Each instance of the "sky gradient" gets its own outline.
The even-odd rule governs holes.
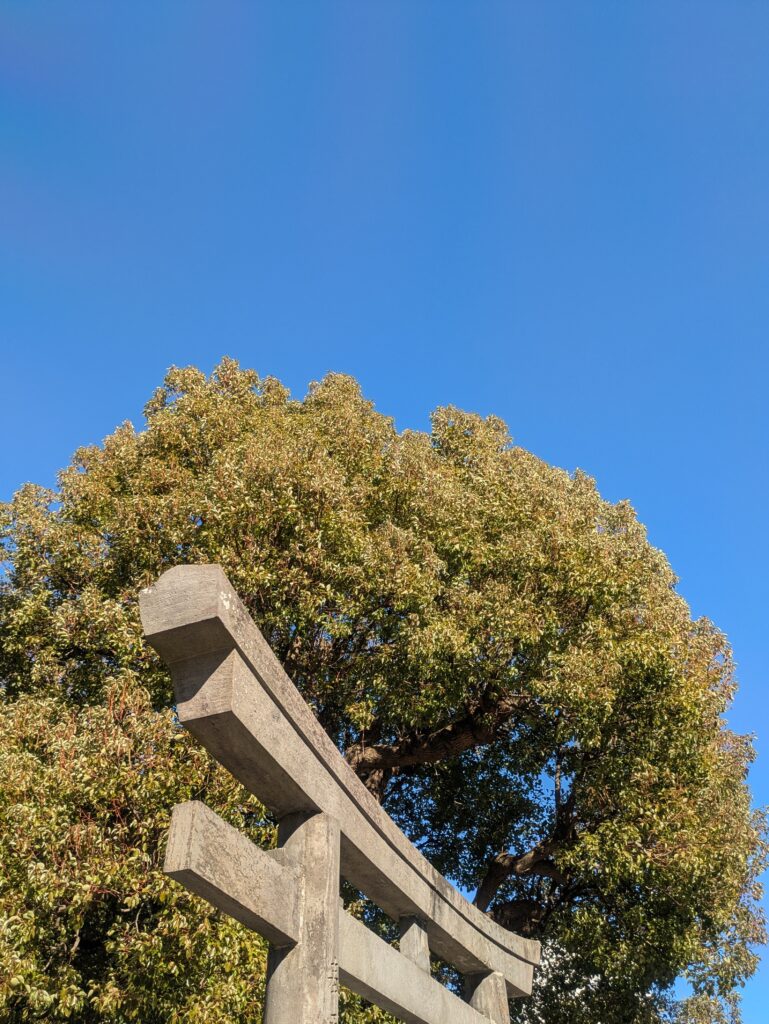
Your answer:
[[[354,374],[380,411],[394,416],[399,427],[426,428],[430,410],[445,402],[505,419],[517,442],[553,464],[593,474],[604,497],[631,500],[654,543],[666,551],[695,614],[706,614],[728,633],[735,648],[742,686],[729,723],[756,734],[760,757],[751,776],[757,803],[769,803],[769,747],[766,628],[769,402],[769,3],[746,0],[604,3],[311,0],[120,5],[0,0],[0,431],[0,500],[28,479],[49,485],[79,445],[99,441],[125,418],[140,425],[142,407],[170,364],[195,364],[208,371],[225,354],[284,381],[298,397],[328,369]],[[745,1024],[763,1024],[769,989],[766,967],[745,990]]]

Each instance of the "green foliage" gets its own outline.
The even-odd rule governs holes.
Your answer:
[[[265,962],[264,943],[163,876],[160,869],[169,805],[201,794],[257,841],[269,840],[272,829],[251,823],[254,816],[262,817],[261,807],[201,750],[187,743],[171,712],[154,712],[137,681],[114,679],[106,685],[103,704],[75,707],[53,696],[24,695],[4,706],[0,722],[2,854],[0,957],[0,1001],[4,1020],[71,1019],[78,1021],[257,1021]]]
[[[219,562],[331,737],[395,818],[443,871],[468,889],[484,883],[497,918],[542,938],[548,954],[532,999],[516,1005],[517,1019],[528,1022],[629,1022],[727,1020],[732,993],[756,966],[751,947],[763,938],[756,877],[764,858],[763,822],[751,812],[745,778],[753,747],[722,723],[735,689],[726,639],[706,620],[693,621],[663,554],[650,546],[628,503],[605,503],[588,477],[556,470],[511,443],[504,424],[449,408],[434,413],[431,433],[399,432],[364,399],[352,379],[331,374],[298,403],[278,384],[224,361],[209,379],[195,369],[172,370],[147,406],[147,429],[123,425],[101,445],[80,450],[52,493],[27,484],[0,513],[7,576],[0,586],[0,771],[0,1012],[10,1021],[52,1020],[177,1022],[258,1021],[265,955],[262,942],[162,877],[159,867],[171,806],[195,795],[266,844],[273,835],[260,807],[174,724],[168,675],[141,639],[136,593],[178,562]],[[695,987],[694,1001],[670,1010],[670,985],[684,973]],[[350,1022],[386,1019],[345,995],[342,1015]]]

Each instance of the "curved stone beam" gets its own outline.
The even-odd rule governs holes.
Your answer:
[[[396,920],[413,915],[423,921],[432,951],[465,974],[496,972],[504,977],[509,996],[530,995],[534,967],[539,961],[539,943],[507,931],[473,906],[420,854],[353,773],[279,663],[218,565],[174,566],[140,596],[140,610],[146,638],[172,670],[179,719],[222,764],[279,817],[299,811],[322,811],[341,823],[341,874]]]

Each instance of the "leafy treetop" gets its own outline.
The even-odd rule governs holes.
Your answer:
[[[736,1020],[734,991],[756,966],[751,946],[764,937],[756,878],[764,857],[763,822],[752,812],[746,781],[752,743],[726,729],[723,718],[735,690],[730,650],[724,637],[707,619],[693,621],[664,555],[650,545],[629,504],[603,501],[590,477],[551,467],[512,443],[504,423],[446,407],[433,413],[431,432],[397,431],[348,377],[331,374],[296,402],[279,382],[224,360],[209,378],[194,368],[172,369],[147,405],[144,431],[125,423],[101,444],[78,451],[53,492],[27,484],[0,513],[6,572],[0,591],[0,758],[6,786],[0,799],[0,980],[0,1001],[9,1020],[158,1021],[258,1020],[264,946],[161,877],[158,856],[172,803],[196,794],[266,843],[272,830],[257,804],[217,769],[173,723],[168,675],[142,641],[136,594],[173,563],[221,563],[274,650],[353,769],[431,860],[504,925],[543,939],[546,955],[533,997],[514,1006],[521,1022],[575,1023]],[[386,1018],[350,997],[343,1012],[350,1022]],[[696,996],[677,1008],[670,1001],[671,984],[688,976]]]

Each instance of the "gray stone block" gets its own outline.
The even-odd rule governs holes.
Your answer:
[[[171,668],[180,720],[224,766],[281,818],[281,849],[266,855],[204,809],[175,813],[169,850],[168,870],[193,890],[268,937],[273,944],[268,973],[266,1024],[319,1024],[336,1020],[337,959],[349,987],[406,1020],[434,1024],[477,1024],[485,1019],[507,1024],[507,997],[529,994],[540,944],[506,931],[462,897],[412,845],[349,768],[279,664],[218,566],[187,566],[171,569],[139,598],[145,634]],[[339,872],[402,925],[400,954],[337,908]],[[459,1000],[429,976],[430,950],[467,975],[470,1005]],[[262,876],[251,890],[246,880]]]

